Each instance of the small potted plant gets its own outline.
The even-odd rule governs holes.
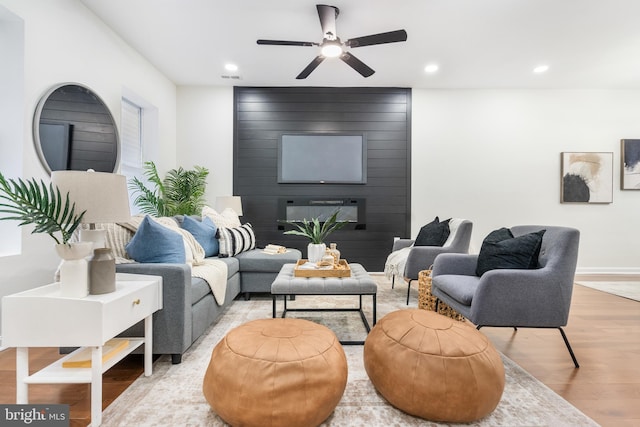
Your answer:
[[[318,218],[314,218],[310,220],[303,219],[301,223],[296,221],[280,221],[292,225],[297,228],[294,230],[285,231],[284,234],[295,235],[307,237],[310,241],[307,248],[308,261],[312,262],[316,262],[320,261],[326,250],[325,240],[331,233],[344,227],[348,221],[337,221],[339,211],[335,210],[332,215],[323,222]]]
[[[75,231],[80,224],[85,212],[77,214],[75,210],[75,203],[71,204],[68,194],[63,198],[58,188],[51,184],[47,185],[41,180],[32,179],[27,181],[20,179],[6,179],[0,172],[0,213],[5,214],[0,220],[13,220],[20,221],[19,225],[35,224],[35,228],[31,233],[46,233],[53,238],[56,244],[62,244],[69,245],[69,241]],[[59,238],[56,233],[60,234]]]

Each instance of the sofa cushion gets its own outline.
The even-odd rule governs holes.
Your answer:
[[[546,230],[541,230],[536,232],[514,237],[510,230],[505,228],[501,228],[490,233],[483,241],[479,255],[476,271],[477,276],[481,276],[488,271],[496,269],[533,269],[538,268],[538,258],[540,251],[543,235]]]
[[[451,220],[447,220],[440,222],[438,217],[436,216],[432,222],[425,225],[421,228],[414,242],[414,246],[443,246],[450,234],[449,221]]]
[[[464,305],[470,306],[474,295],[480,280],[480,278],[476,276],[458,275],[439,275],[433,278],[433,283],[440,290],[450,296],[455,300]]]
[[[211,288],[207,282],[203,279],[195,277],[192,277],[191,282],[191,305],[195,304],[208,294],[212,294]]]
[[[181,227],[191,233],[196,240],[203,248],[205,252],[205,257],[209,257],[218,255],[219,249],[218,239],[216,237],[217,227],[209,217],[204,217],[201,222],[189,216],[184,216],[180,224]]]
[[[224,257],[235,256],[241,253],[255,248],[255,236],[250,222],[238,227],[231,228],[223,227],[219,227],[217,235],[219,242],[219,257]]]
[[[145,263],[186,263],[186,258],[185,246],[182,236],[178,233],[152,220],[149,216],[145,216],[131,240],[125,247],[128,254],[131,258],[138,262]]]
[[[218,260],[224,262],[227,266],[227,280],[235,274],[239,272],[240,265],[239,264],[239,260],[235,257],[226,257],[224,258],[215,258]]]
[[[255,249],[241,253],[236,256],[239,262],[241,272],[279,272],[284,264],[291,263],[295,263],[300,259],[302,255],[300,251],[296,249],[287,248],[287,252],[279,254],[267,254],[261,249]]]

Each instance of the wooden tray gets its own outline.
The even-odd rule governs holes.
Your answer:
[[[351,270],[346,260],[342,259],[339,262],[339,267],[331,269],[318,269],[314,270],[310,269],[300,269],[299,266],[306,263],[308,261],[305,259],[298,260],[296,267],[294,269],[294,277],[326,277],[335,277],[339,278],[351,276]]]

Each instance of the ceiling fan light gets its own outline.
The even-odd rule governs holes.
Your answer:
[[[321,50],[322,55],[326,57],[331,57],[329,58],[341,56],[343,52],[341,44],[336,43],[328,42],[323,45],[323,46]]]

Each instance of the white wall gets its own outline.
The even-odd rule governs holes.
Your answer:
[[[176,89],[174,84],[119,38],[77,0],[0,0],[0,4],[23,20],[25,24],[24,129],[22,177],[50,180],[36,155],[31,130],[33,115],[39,98],[49,87],[62,82],[78,82],[90,87],[106,102],[119,125],[120,119],[120,105],[123,87],[133,90],[158,108],[160,125],[159,134],[160,149],[155,160],[162,169],[168,169],[176,166]],[[45,235],[31,235],[31,226],[22,227],[22,253],[16,256],[0,257],[0,296],[49,283],[52,278],[58,263],[51,238]],[[0,143],[4,145],[13,142],[3,139]]]
[[[4,63],[0,67],[0,116],[2,120],[0,124],[0,141],[6,141],[6,143],[0,143],[0,170],[4,176],[20,176],[22,172],[22,164],[24,119],[23,115],[24,101],[24,21],[6,9],[0,6],[0,57]],[[0,221],[0,256],[16,255],[21,249],[21,231],[17,226],[18,222],[10,221]]]
[[[582,273],[611,272],[640,272],[640,237],[639,233],[640,191],[620,191],[620,139],[640,137],[640,91],[544,90],[414,90],[412,112],[412,235],[416,235],[420,227],[437,215],[441,218],[464,217],[473,221],[472,251],[479,251],[482,240],[492,229],[520,224],[572,225],[582,231],[578,268]],[[560,204],[560,153],[564,151],[597,151],[614,153],[613,204]]]
[[[191,168],[196,165],[205,167],[209,169],[206,197],[208,204],[214,208],[216,196],[223,196],[232,195],[233,181],[233,87],[224,87],[180,86],[177,92],[177,127],[178,141],[177,164],[185,168]]]

